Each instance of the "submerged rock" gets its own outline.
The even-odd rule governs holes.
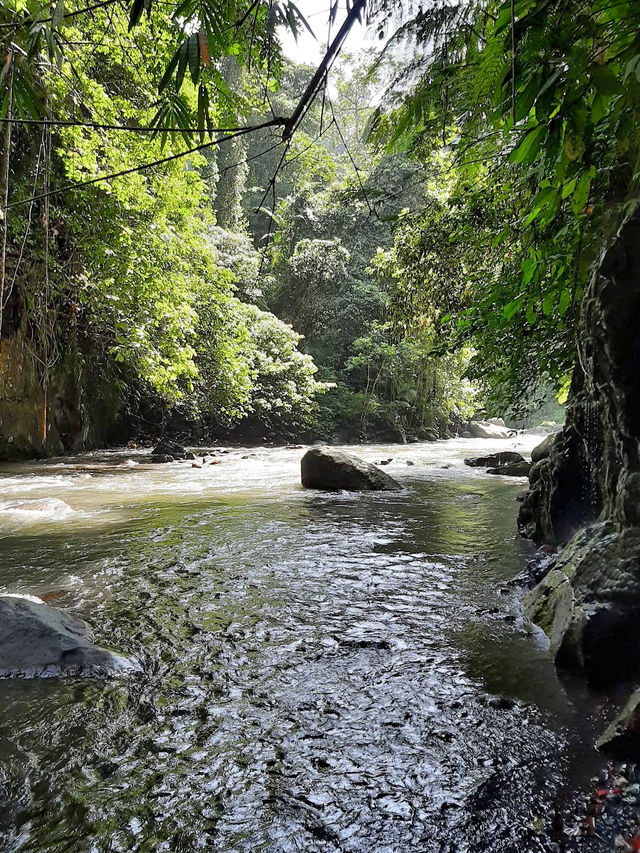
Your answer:
[[[636,690],[629,699],[622,710],[596,742],[596,747],[600,750],[622,757],[640,758],[640,690]]]
[[[0,601],[0,677],[44,677],[78,675],[94,677],[102,677],[135,669],[131,661],[115,653],[92,644],[88,626],[82,620],[30,597],[12,596],[1,596]]]
[[[468,458],[464,460],[464,464],[471,467],[498,467],[513,463],[525,462],[524,457],[519,453],[515,451],[502,451],[484,456]]]
[[[354,455],[325,446],[314,446],[304,455],[301,461],[302,484],[305,488],[331,490],[365,491],[370,490],[398,490],[403,487],[390,476],[373,465]]]
[[[508,464],[504,464],[497,467],[489,468],[487,471],[488,474],[505,476],[524,477],[528,477],[531,467],[531,463],[523,459],[519,461],[513,462]]]

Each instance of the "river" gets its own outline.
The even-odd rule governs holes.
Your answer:
[[[135,676],[101,682],[74,679],[0,680],[0,850],[99,853],[106,851],[284,851],[366,853],[548,850],[550,822],[596,765],[589,726],[592,697],[559,681],[542,636],[520,613],[518,591],[509,585],[532,549],[516,536],[517,497],[527,483],[466,467],[463,457],[500,449],[530,450],[541,437],[520,436],[509,442],[462,440],[403,446],[367,446],[353,449],[372,462],[392,458],[385,470],[402,482],[402,493],[307,493],[299,486],[300,449],[233,449],[219,456],[221,463],[198,471],[189,464],[150,465],[139,450],[0,467],[0,593],[29,593],[79,614],[91,624],[97,641],[135,658],[141,669]]]

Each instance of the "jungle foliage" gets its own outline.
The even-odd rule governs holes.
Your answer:
[[[474,0],[426,6],[389,33],[385,52],[394,75],[385,99],[393,109],[380,109],[372,122],[371,136],[394,150],[411,151],[423,166],[425,181],[430,188],[425,207],[399,225],[395,247],[385,260],[396,281],[395,311],[401,324],[422,323],[427,317],[437,323],[444,348],[467,342],[476,349],[470,375],[488,387],[494,405],[522,410],[535,398],[536,389],[550,383],[561,392],[573,363],[575,326],[583,291],[593,262],[624,219],[636,208],[638,197],[640,90],[640,7],[632,0]]]
[[[72,9],[62,0],[1,0],[0,27],[5,59],[0,78],[4,239],[0,301],[0,338],[21,331],[42,373],[43,389],[72,346],[75,358],[100,365],[133,413],[142,396],[211,431],[248,425],[259,434],[299,434],[310,429],[323,436],[360,437],[444,434],[484,405],[490,413],[524,413],[549,386],[561,394],[573,364],[576,321],[589,269],[612,233],[637,204],[640,88],[640,10],[633,0],[439,0],[416,9],[397,0],[348,2],[348,21],[367,15],[383,46],[375,63],[344,56],[342,68],[331,76],[332,48],[319,69],[292,66],[281,56],[280,28],[298,32],[307,24],[292,0],[193,0],[159,5],[150,0],[111,0]]]

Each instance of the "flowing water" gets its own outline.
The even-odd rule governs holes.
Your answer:
[[[0,469],[0,593],[27,593],[79,614],[89,622],[98,642],[134,657],[141,667],[138,674],[105,682],[76,679],[0,680],[0,849],[4,851],[232,851],[386,853],[409,851],[527,851],[545,848],[549,814],[589,769],[593,754],[582,724],[585,698],[575,698],[558,680],[543,638],[520,614],[517,591],[506,583],[521,570],[530,548],[516,536],[517,497],[526,481],[492,476],[463,465],[463,457],[508,447],[528,451],[541,438],[522,435],[510,443],[458,440],[425,445],[355,447],[369,461],[394,460],[384,469],[401,481],[404,491],[360,494],[304,492],[299,485],[300,449],[231,450],[218,465],[197,471],[189,464],[149,465],[142,454],[104,453]]]

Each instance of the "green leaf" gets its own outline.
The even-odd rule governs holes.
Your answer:
[[[516,164],[521,163],[530,163],[535,157],[547,132],[546,126],[541,125],[530,131],[512,152],[509,157],[509,161]]]
[[[639,54],[631,58],[626,67],[624,78],[625,83],[631,75],[635,74],[638,80],[640,81],[640,54]]]
[[[493,33],[497,36],[507,28],[511,23],[512,18],[510,4],[506,4],[502,9],[499,14],[495,24]]]
[[[529,82],[523,91],[516,95],[516,104],[515,117],[517,123],[527,117],[530,113],[539,91],[540,87],[540,75],[535,75]]]
[[[619,94],[621,90],[620,83],[617,77],[610,68],[605,65],[596,64],[591,67],[590,72],[591,80],[597,90],[598,94],[608,96]]]
[[[565,315],[571,303],[571,293],[569,289],[565,289],[561,292],[559,303],[558,310],[561,317]]]
[[[503,310],[503,313],[506,320],[509,321],[519,312],[522,306],[523,297],[521,296],[506,305]]]
[[[187,67],[189,56],[189,43],[190,39],[186,39],[180,47],[179,52],[178,63],[175,82],[176,91],[179,91],[181,87]]]
[[[197,33],[190,35],[187,43],[188,57],[188,61],[191,79],[195,86],[198,82],[200,70],[200,54],[199,37]]]
[[[180,56],[181,47],[179,48],[171,59],[159,84],[159,92],[162,92],[168,85],[172,77]]]
[[[525,227],[531,224],[542,212],[545,208],[554,206],[556,204],[558,195],[556,187],[552,186],[547,186],[540,190],[534,199],[531,211],[523,223]]]
[[[578,216],[584,208],[589,198],[591,183],[591,178],[590,174],[585,172],[580,178],[578,182],[575,190],[571,198],[571,208],[574,214]]]
[[[521,266],[522,272],[522,283],[525,287],[529,284],[537,269],[537,259],[534,257],[530,257],[523,261]]]
[[[590,117],[592,124],[596,124],[607,114],[608,100],[610,100],[601,94],[596,93],[593,100],[591,108],[591,113]]]
[[[64,18],[64,4],[63,0],[58,0],[53,14],[51,23],[54,28],[58,29],[63,24]]]
[[[511,226],[507,226],[502,229],[494,239],[492,243],[493,248],[495,248],[503,242],[509,236],[511,232]]]
[[[144,10],[145,6],[145,0],[133,0],[130,12],[128,28],[130,32],[138,23]]]

